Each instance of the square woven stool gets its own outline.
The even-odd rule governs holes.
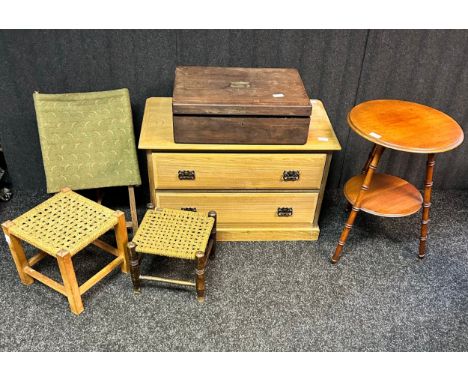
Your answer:
[[[214,258],[216,249],[216,212],[210,211],[207,216],[197,212],[158,208],[151,208],[146,213],[137,232],[132,241],[128,243],[130,258],[130,269],[134,291],[140,293],[140,280],[147,280],[195,287],[197,292],[197,298],[201,303],[205,299],[205,270],[209,257]],[[152,276],[140,275],[141,254],[142,253],[196,261],[196,275],[195,282],[183,280],[178,280]]]
[[[81,296],[119,265],[124,273],[128,273],[128,263],[126,259],[126,247],[128,240],[124,213],[120,211],[114,211],[90,200],[66,188],[54,196],[12,221],[1,224],[22,284],[31,285],[35,279],[41,282],[67,297],[72,312],[78,315],[84,310]],[[116,258],[79,287],[73,266],[72,257],[81,250],[91,244],[93,244],[116,257]],[[39,272],[32,267],[48,255],[56,258],[63,281],[63,285]],[[102,235],[113,228],[115,232],[117,248],[97,239]],[[39,249],[37,254],[27,259],[20,240],[22,240]]]

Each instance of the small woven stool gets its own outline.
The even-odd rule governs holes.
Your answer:
[[[216,212],[210,211],[207,216],[200,213],[188,211],[158,208],[154,209],[152,205],[146,213],[137,232],[132,241],[128,243],[130,258],[130,269],[134,291],[140,293],[140,280],[147,280],[196,287],[198,301],[203,302],[205,297],[205,268],[210,257],[214,259],[216,248]],[[196,260],[196,282],[170,279],[152,276],[140,275],[141,253],[191,260]]]
[[[72,313],[79,315],[84,309],[81,296],[119,265],[124,273],[128,273],[128,263],[126,259],[126,247],[128,240],[124,213],[120,211],[114,211],[96,203],[66,188],[54,196],[12,221],[1,224],[22,284],[31,285],[36,279],[67,297]],[[116,257],[116,258],[79,287],[72,262],[73,256],[89,244],[93,244]],[[63,285],[39,272],[32,267],[48,255],[56,258],[63,281]],[[115,232],[117,248],[97,239],[102,235],[113,228]],[[37,254],[27,259],[20,240],[27,242],[40,250]]]

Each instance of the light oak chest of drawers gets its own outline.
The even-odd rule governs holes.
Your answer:
[[[176,144],[173,139],[171,98],[149,98],[146,103],[138,149],[146,149],[151,200],[156,206],[168,208],[196,210],[205,213],[214,209],[218,215],[218,240],[225,241],[291,240],[317,240],[319,233],[318,220],[332,153],[341,149],[322,103],[312,99],[312,114],[308,140],[305,145],[232,145],[210,144]]]

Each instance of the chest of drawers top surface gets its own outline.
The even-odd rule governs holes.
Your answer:
[[[172,98],[168,97],[155,97],[147,99],[139,142],[139,149],[163,151],[200,151],[204,152],[215,151],[234,152],[261,151],[280,152],[278,151],[303,152],[319,152],[336,151],[342,149],[334,132],[322,102],[318,100],[311,100],[312,108],[311,123],[307,143],[303,145],[255,145],[233,144],[180,144],[174,142],[173,129],[172,104]]]

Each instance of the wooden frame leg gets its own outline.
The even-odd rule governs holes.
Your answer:
[[[131,216],[132,228],[133,237],[136,233],[138,228],[138,220],[136,206],[136,202],[135,195],[134,186],[128,186],[129,198],[130,212]]]
[[[84,309],[75,272],[73,266],[71,254],[67,251],[61,249],[57,254],[57,260],[60,271],[62,277],[66,295],[68,299],[70,306],[71,310],[74,314],[79,315]]]
[[[197,264],[196,267],[196,282],[197,300],[202,303],[205,299],[205,265],[206,263],[205,258],[205,254],[202,252],[197,252],[196,257]]]
[[[211,259],[215,259],[216,255],[216,245],[217,225],[217,216],[216,211],[210,211],[208,214],[209,217],[213,217],[214,219],[214,224],[210,234],[210,239],[213,242],[210,254],[208,254],[209,258]]]
[[[125,214],[121,211],[115,211],[115,215],[117,216],[118,222],[114,229],[116,240],[118,254],[124,259],[121,265],[121,271],[128,274],[129,269],[127,253],[126,248],[128,242],[128,238],[126,225]]]
[[[376,169],[379,162],[381,156],[384,150],[384,147],[376,145],[375,152],[373,151],[371,162],[370,162],[362,185],[358,195],[353,205],[344,228],[341,235],[337,246],[334,254],[331,260],[332,263],[336,263],[340,260],[341,253],[357,215],[360,210],[361,204],[366,191],[368,190],[371,183],[372,177]]]
[[[149,187],[150,196],[150,200],[151,204],[156,205],[155,189],[153,161],[153,152],[150,150],[146,150],[147,167],[148,171]]]
[[[433,174],[435,163],[435,154],[429,154],[428,157],[426,167],[426,173],[424,193],[423,202],[423,208],[421,229],[421,233],[419,247],[419,258],[424,258],[426,253],[426,246],[428,231],[429,216],[431,204],[431,198],[433,182]]]
[[[21,282],[26,285],[30,285],[34,282],[33,278],[24,272],[24,268],[29,265],[28,261],[25,255],[23,247],[20,240],[9,232],[9,228],[15,223],[8,221],[2,224],[2,228],[11,253],[13,259]]]
[[[140,273],[141,255],[135,251],[137,245],[133,242],[129,242],[127,245],[130,261],[130,270],[133,289],[135,293],[140,293]]]

